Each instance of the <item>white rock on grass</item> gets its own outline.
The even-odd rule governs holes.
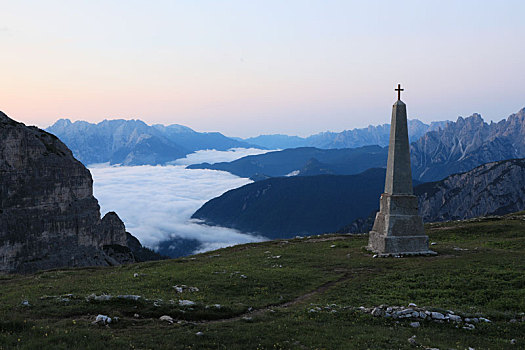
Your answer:
[[[414,303],[409,303],[408,306],[411,307],[416,307],[418,306]]]
[[[448,314],[449,321],[450,320],[454,322],[461,322],[462,320],[462,318],[460,316],[452,314]]]
[[[408,339],[408,342],[411,344],[415,345],[416,343],[416,338],[415,340],[416,336],[414,335]]]
[[[444,320],[445,318],[445,317],[442,313],[436,312],[431,312],[431,315],[432,319],[439,320]]]
[[[112,319],[106,315],[98,314],[100,315],[97,315],[95,320],[93,323],[93,324],[106,325],[110,324],[112,321]]]
[[[199,336],[203,336],[204,334],[205,333],[198,331],[200,332],[195,333],[195,335]]]
[[[159,320],[162,321],[168,322],[169,324],[173,324],[174,321],[172,317],[168,315],[164,315],[160,317]]]
[[[182,306],[190,306],[195,305],[195,302],[190,300],[179,300],[179,305]]]
[[[136,301],[140,299],[142,297],[138,295],[118,295],[117,299],[118,298],[121,299],[132,300]]]
[[[420,323],[418,322],[411,322],[410,325],[411,327],[416,328],[420,327]]]
[[[90,295],[86,297],[87,302],[88,301],[90,300],[101,301],[108,301],[112,299],[113,297],[110,295],[103,294],[103,295],[90,294]]]

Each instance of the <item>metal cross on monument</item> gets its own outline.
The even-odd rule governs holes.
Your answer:
[[[402,91],[403,91],[405,90],[401,88],[400,84],[399,83],[397,89],[394,90],[398,92],[398,100],[400,100],[401,92]]]

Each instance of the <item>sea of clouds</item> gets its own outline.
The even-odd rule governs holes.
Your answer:
[[[253,181],[220,171],[195,169],[185,169],[186,165],[204,162],[214,163],[224,161],[231,161],[249,155],[269,152],[256,149],[233,149],[228,151],[209,150],[196,152],[165,166],[111,166],[107,164],[96,164],[88,166],[94,179],[94,195],[98,199],[103,216],[107,211],[116,211],[125,224],[126,229],[138,238],[143,245],[155,249],[159,243],[175,238],[194,239],[202,243],[198,251],[205,251],[238,244],[264,240],[266,238],[226,228],[201,225],[198,221],[190,219],[191,215],[207,201],[222,194],[228,190],[242,186]]]

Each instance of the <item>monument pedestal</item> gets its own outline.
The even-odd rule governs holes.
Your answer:
[[[407,255],[420,255],[437,254],[427,248],[429,245],[428,238],[424,233],[424,228],[422,219],[418,214],[418,200],[416,196],[412,195],[395,195],[383,193],[380,199],[380,211],[377,213],[373,228],[370,232],[368,249],[376,253],[380,256]]]

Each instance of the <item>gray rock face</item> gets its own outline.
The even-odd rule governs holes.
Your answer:
[[[414,178],[423,182],[444,178],[448,175],[467,171],[485,163],[508,159],[525,157],[525,108],[516,113],[511,115],[505,120],[489,124],[485,123],[479,114],[474,114],[466,119],[461,117],[455,122],[450,122],[441,130],[429,132],[411,145],[411,159]]]
[[[0,272],[28,272],[59,267],[116,265],[122,262],[133,261],[133,256],[127,246],[127,239],[124,225],[115,213],[108,213],[101,220],[99,205],[92,192],[92,179],[88,170],[74,158],[70,150],[56,137],[35,127],[27,127],[23,124],[15,122],[0,111]]]
[[[450,220],[461,220],[480,216],[493,215],[501,215],[525,209],[525,159],[515,159],[485,164],[465,173],[452,175],[438,182],[422,184],[414,189],[419,198],[419,207],[420,213],[427,222]]]

